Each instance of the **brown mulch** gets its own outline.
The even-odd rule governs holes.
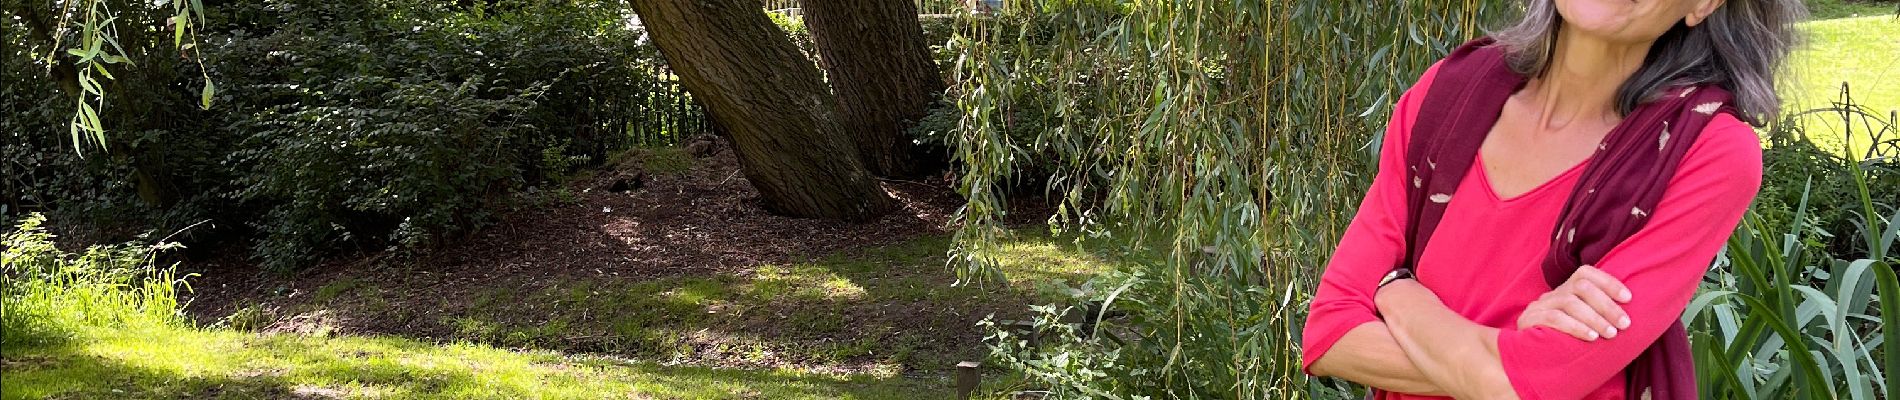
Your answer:
[[[451,270],[474,267],[494,273],[548,272],[553,271],[659,275],[734,271],[766,263],[784,262],[794,257],[897,242],[920,235],[941,232],[961,200],[941,182],[887,182],[884,188],[903,203],[903,209],[867,223],[782,217],[768,213],[758,204],[758,193],[741,174],[731,151],[721,151],[678,176],[648,174],[645,185],[628,193],[612,193],[601,189],[615,174],[603,174],[579,184],[580,204],[526,212],[512,216],[468,243],[442,253],[437,259]]]
[[[246,307],[263,307],[269,313],[266,330],[307,333],[369,333],[445,339],[455,334],[443,317],[468,311],[466,304],[499,287],[518,288],[522,294],[572,281],[631,282],[678,276],[747,276],[757,266],[787,263],[840,252],[902,242],[928,235],[942,235],[962,200],[951,190],[949,176],[913,181],[885,181],[882,186],[903,205],[901,210],[864,224],[771,215],[759,205],[758,194],[741,173],[731,149],[717,148],[684,172],[673,174],[642,172],[639,152],[587,178],[577,179],[566,185],[578,200],[508,213],[496,224],[461,242],[426,254],[392,253],[367,254],[310,268],[294,276],[272,275],[240,261],[187,264],[199,273],[187,312],[203,323],[213,323]],[[969,330],[945,346],[968,348],[973,344],[975,309],[910,317],[902,310],[892,310],[889,325],[952,325]],[[379,287],[381,304],[349,304],[320,296],[320,288],[348,278]],[[1019,299],[995,299],[999,302],[1021,304]],[[639,185],[626,184],[631,176]]]
[[[552,278],[578,275],[648,277],[719,272],[741,272],[762,264],[781,263],[803,257],[899,242],[923,235],[946,232],[948,221],[962,201],[943,178],[927,181],[884,181],[885,190],[902,204],[902,209],[873,221],[861,223],[785,217],[767,213],[759,204],[758,193],[742,175],[732,150],[721,147],[681,174],[642,173],[644,185],[620,194],[605,189],[622,172],[639,172],[638,154],[592,177],[569,183],[569,189],[579,197],[579,202],[517,211],[468,240],[405,262],[429,266],[423,270],[390,270],[406,280],[422,278],[411,274],[436,275],[443,285],[462,278],[479,280],[501,275],[518,276],[525,274]],[[390,254],[371,254],[309,268],[289,281],[257,272],[255,267],[230,260],[213,261],[198,282],[192,312],[202,315],[222,315],[235,309],[223,301],[249,292],[279,291],[271,286],[329,282],[338,274],[361,274],[364,269],[380,266]]]

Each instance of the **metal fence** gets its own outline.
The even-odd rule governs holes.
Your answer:
[[[919,14],[949,14],[962,12],[968,7],[973,6],[977,8],[971,11],[983,11],[1001,4],[1000,0],[915,0]],[[793,16],[801,15],[798,10],[802,7],[801,0],[762,0],[765,10],[782,13]]]
[[[800,0],[763,0],[763,7],[766,11],[784,13],[792,15],[799,15],[795,12],[802,7]]]
[[[950,14],[964,11],[966,5],[964,0],[916,0],[919,15],[920,14]]]
[[[633,145],[643,147],[660,147],[680,145],[695,134],[710,133],[713,125],[705,108],[680,85],[678,77],[655,55],[652,61],[642,65],[643,72],[651,78],[652,86],[633,101],[633,106],[637,108],[641,117],[631,122],[626,128]]]

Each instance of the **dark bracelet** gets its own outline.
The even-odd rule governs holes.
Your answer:
[[[1384,276],[1376,287],[1381,288],[1393,282],[1403,279],[1414,279],[1414,274],[1411,268],[1396,268]]]

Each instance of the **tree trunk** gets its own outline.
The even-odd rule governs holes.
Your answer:
[[[727,130],[747,179],[759,190],[767,209],[780,215],[860,221],[872,219],[894,209],[895,203],[856,159],[857,153],[834,119],[839,109],[819,74],[765,14],[757,0],[633,0],[633,5],[648,33],[686,89],[707,107],[715,121]]]
[[[936,163],[921,159],[907,132],[913,122],[922,118],[945,87],[938,68],[924,38],[913,0],[808,0],[803,2],[805,21],[845,116],[843,123],[851,134],[863,163],[873,174],[889,177],[911,176],[937,168]]]

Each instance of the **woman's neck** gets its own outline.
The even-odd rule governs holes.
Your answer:
[[[1621,119],[1616,108],[1615,97],[1622,84],[1642,66],[1651,43],[1616,43],[1578,33],[1567,27],[1560,27],[1552,56],[1542,75],[1531,80],[1526,87],[1527,100],[1539,113],[1537,119],[1539,130],[1554,132],[1577,123],[1601,123],[1614,124]]]

